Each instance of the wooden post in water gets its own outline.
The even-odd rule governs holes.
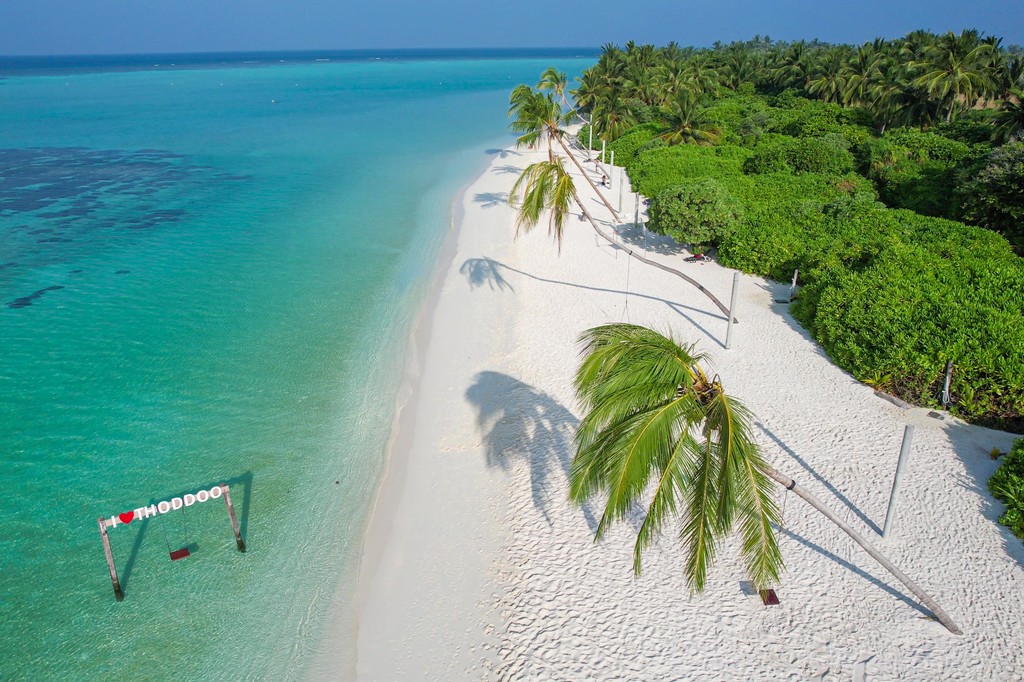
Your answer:
[[[98,523],[106,560],[110,574],[112,585],[116,599],[120,602],[124,597],[119,581],[113,557],[106,526],[106,520],[102,517],[98,519]]]
[[[228,484],[221,484],[221,488],[223,492],[223,496],[232,526],[238,550],[243,553],[247,550],[245,544],[240,534],[239,524],[236,515],[231,498]]]

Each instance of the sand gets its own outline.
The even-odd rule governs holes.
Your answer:
[[[1003,506],[988,495],[984,484],[997,465],[988,455],[993,446],[1007,450],[1013,436],[894,406],[835,366],[779,302],[788,286],[741,274],[733,343],[725,350],[726,319],[699,291],[671,275],[632,260],[573,216],[560,253],[542,226],[514,241],[514,215],[506,196],[520,169],[544,156],[542,152],[502,151],[462,196],[461,219],[442,269],[436,297],[425,310],[411,364],[412,392],[401,410],[389,465],[367,536],[360,581],[357,678],[367,680],[431,679],[632,680],[1024,679],[1024,545],[995,522]],[[631,573],[631,549],[638,515],[596,545],[592,539],[598,507],[578,509],[567,502],[567,472],[573,451],[571,437],[580,416],[571,387],[581,330],[608,322],[631,322],[659,329],[710,352],[727,390],[757,414],[757,438],[768,460],[825,502],[938,600],[965,632],[955,637],[934,621],[903,587],[842,532],[797,498],[778,490],[785,517],[779,539],[788,568],[778,589],[781,605],[765,608],[747,583],[733,541],[724,546],[703,595],[690,595],[683,576],[684,553],[670,531],[648,552],[642,577]],[[678,245],[614,223],[573,168],[587,208],[628,243],[686,272],[728,303],[733,272],[714,263],[691,265]],[[892,536],[880,538],[900,444],[906,424],[917,425]],[[634,206],[627,191],[622,220],[631,221]],[[605,195],[618,202],[618,185]]]

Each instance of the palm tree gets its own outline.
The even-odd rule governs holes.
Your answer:
[[[788,49],[779,55],[778,60],[771,72],[776,83],[780,86],[786,88],[805,88],[813,71],[811,53],[804,41],[797,41],[790,45]]]
[[[555,95],[559,97],[562,104],[569,109],[573,109],[566,97],[567,77],[565,73],[560,71],[553,67],[549,67],[542,73],[539,81],[536,87],[539,91],[549,90],[553,91]]]
[[[709,146],[715,144],[721,136],[721,130],[706,119],[695,103],[694,96],[689,91],[683,90],[672,100],[664,113],[666,123],[669,129],[659,137],[671,145],[682,144],[694,144],[700,146]]]
[[[578,197],[572,178],[566,171],[559,159],[531,164],[515,182],[510,192],[509,204],[519,209],[516,224],[516,236],[531,229],[540,222],[545,210],[550,209],[548,225],[548,234],[554,238],[560,251],[564,224],[569,214],[570,200],[575,200],[589,219],[589,214]]]
[[[955,635],[962,632],[937,603],[844,522],[790,478],[773,469],[761,456],[751,432],[752,415],[736,400],[726,394],[718,377],[710,378],[702,366],[708,357],[652,330],[630,324],[612,324],[587,330],[580,338],[584,356],[574,382],[578,399],[585,413],[575,437],[577,449],[570,471],[570,499],[580,505],[599,495],[608,495],[594,540],[599,540],[613,523],[624,520],[639,503],[649,499],[633,550],[634,571],[639,575],[643,551],[657,538],[670,515],[683,517],[679,535],[688,553],[685,571],[691,591],[702,592],[720,540],[738,524],[742,554],[749,576],[760,590],[776,582],[784,565],[772,525],[779,524],[779,512],[771,494],[769,479],[778,482],[827,516],[904,584]]]
[[[842,99],[846,84],[844,69],[847,64],[847,54],[845,49],[836,48],[824,54],[807,84],[808,93],[819,97],[828,103],[839,103]]]
[[[857,106],[863,106],[871,101],[869,93],[873,85],[877,82],[881,75],[881,64],[885,59],[884,53],[872,43],[866,43],[855,51],[841,72],[843,86],[842,99],[845,104]]]
[[[563,139],[565,132],[561,127],[563,117],[560,106],[554,99],[553,95],[533,91],[529,86],[522,84],[515,88],[510,96],[509,116],[515,116],[509,127],[522,134],[516,141],[517,146],[534,146],[542,136],[548,141],[548,161],[554,163],[556,159],[551,142],[557,142],[567,157],[573,161],[599,198],[611,212],[616,221],[620,220],[619,215],[590,179],[581,165],[565,144]]]
[[[549,140],[549,161],[529,165],[516,181],[510,193],[510,205],[518,209],[516,234],[528,231],[539,223],[545,210],[550,210],[549,231],[561,248],[562,231],[570,209],[571,201],[575,202],[598,235],[640,262],[670,273],[693,285],[712,301],[723,314],[729,315],[730,311],[722,302],[697,281],[678,270],[646,258],[624,244],[620,244],[602,230],[579,197],[572,179],[559,157],[555,155],[551,145],[552,140],[557,141],[565,154],[572,161],[617,222],[622,220],[596,187],[576,158],[562,140],[564,133],[550,117],[546,119],[536,114],[538,110],[549,111],[549,105],[535,102],[537,98],[552,101],[550,96],[532,92],[529,87],[520,85],[512,92],[509,114],[517,117],[510,126],[518,132],[527,131],[517,139],[517,146],[533,144],[543,135]]]
[[[996,87],[989,69],[991,55],[995,49],[992,44],[980,41],[975,31],[964,31],[958,36],[950,32],[940,38],[936,43],[925,50],[923,60],[910,65],[920,70],[913,84],[927,89],[930,95],[938,100],[946,111],[945,121],[951,121],[956,111],[969,108]]]

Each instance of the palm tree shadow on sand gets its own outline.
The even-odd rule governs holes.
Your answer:
[[[604,293],[618,294],[660,302],[686,320],[711,340],[723,347],[724,343],[715,336],[693,316],[686,311],[714,319],[725,320],[726,318],[715,311],[693,307],[674,301],[640,292],[622,290],[584,285],[567,281],[544,278],[515,268],[487,257],[466,259],[460,267],[460,273],[466,277],[472,289],[480,288],[486,284],[491,289],[514,289],[507,279],[502,275],[503,271],[515,273],[538,282]]]
[[[548,525],[552,525],[548,510],[553,495],[565,495],[573,445],[573,436],[579,421],[571,412],[550,396],[506,374],[484,370],[477,374],[472,385],[465,391],[466,399],[477,409],[477,424],[485,444],[487,466],[508,469],[515,459],[523,459],[529,464],[533,505],[543,516]],[[597,521],[587,504],[581,509],[592,532],[597,529]]]

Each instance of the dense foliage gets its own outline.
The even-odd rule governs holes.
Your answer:
[[[762,39],[702,51],[646,46],[606,47],[598,64],[585,72],[575,96],[590,124],[628,171],[635,188],[650,198],[650,227],[688,243],[716,245],[722,264],[784,281],[799,268],[802,292],[793,312],[838,363],[861,379],[918,404],[938,405],[945,361],[954,361],[953,411],[977,422],[1024,431],[1024,263],[1004,237],[1024,247],[1024,143],[999,143],[1014,136],[1005,129],[1009,100],[1000,99],[1022,85],[1021,60],[1001,49],[998,41],[967,30],[959,35],[911,34],[899,41],[880,41],[857,48],[810,43],[781,44]],[[958,56],[963,79],[944,82],[937,65],[951,55]]]
[[[662,191],[649,204],[650,228],[670,236],[681,243],[698,244],[717,243],[725,239],[735,228],[740,216],[739,203],[713,178],[705,178],[677,185]]]
[[[963,187],[965,217],[978,223],[989,226],[1003,233],[1012,243],[1024,244],[1024,142],[1017,142],[995,149],[986,157],[983,167]]]
[[[999,522],[1008,527],[1018,537],[1024,540],[1024,439],[1017,440],[1010,452],[1003,457],[1000,466],[990,479],[988,485],[989,489],[996,498],[1006,504],[1007,510],[999,517]]]

